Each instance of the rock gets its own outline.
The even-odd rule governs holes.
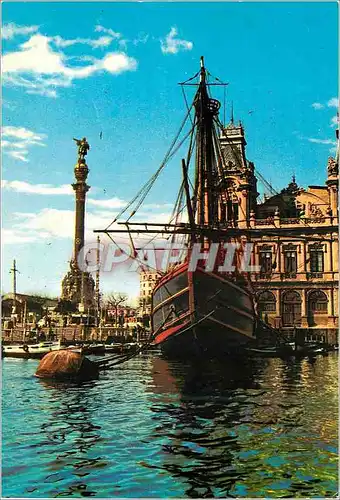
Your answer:
[[[99,373],[98,366],[87,358],[78,353],[67,350],[60,350],[47,353],[40,362],[36,372],[35,376],[39,378],[66,380],[73,380],[82,381],[97,378]]]

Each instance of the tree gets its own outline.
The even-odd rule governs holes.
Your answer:
[[[107,306],[113,308],[115,311],[115,325],[117,325],[118,321],[118,307],[123,304],[127,301],[128,297],[126,294],[120,293],[113,293],[109,295],[108,295],[106,299],[106,302]]]

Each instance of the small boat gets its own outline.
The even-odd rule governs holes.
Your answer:
[[[71,345],[64,348],[67,350],[69,350],[73,352],[82,354],[83,350],[82,352],[82,347],[78,345]]]
[[[105,345],[103,344],[91,344],[89,345],[83,345],[82,348],[82,353],[86,355],[100,355],[105,353]]]
[[[61,348],[60,342],[42,342],[38,344],[26,344],[16,345],[2,346],[2,356],[5,357],[23,358],[26,359],[31,358],[36,359],[40,359],[49,352],[54,351],[62,349]]]
[[[327,354],[326,350],[322,347],[315,345],[316,346],[311,346],[305,345],[307,346],[302,346],[299,348],[295,350],[293,355],[298,358],[302,358],[307,357],[312,358],[310,357],[315,357],[319,355],[327,355]]]
[[[106,344],[105,347],[105,352],[108,353],[121,353],[123,350],[123,344],[119,343],[115,343],[113,344]]]
[[[310,345],[300,346],[296,349],[294,343],[289,343],[278,346],[258,347],[254,347],[246,348],[245,351],[248,355],[260,357],[293,357],[298,358],[311,357],[315,357],[319,355],[327,355],[327,352],[324,347],[316,345]]]
[[[291,345],[283,345],[281,346],[259,347],[246,348],[245,351],[247,355],[258,357],[269,357],[273,358],[278,357],[289,357],[294,356],[294,351]]]

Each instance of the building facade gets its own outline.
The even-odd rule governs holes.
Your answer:
[[[258,202],[257,181],[254,164],[247,160],[245,150],[246,142],[242,125],[231,122],[225,129],[220,139],[221,149],[226,167],[222,188],[225,195],[221,197],[219,212],[220,224],[234,227],[247,228],[246,241],[253,243],[252,264],[258,266],[260,271],[250,272],[249,277],[252,284],[259,314],[267,323],[288,333],[297,328],[303,328],[311,338],[322,338],[334,342],[336,338],[338,325],[338,219],[339,147],[335,158],[329,157],[324,185],[310,186],[306,189],[298,186],[294,177],[288,186],[279,193],[275,193],[262,202]]]
[[[154,271],[143,271],[143,269],[140,273],[140,285],[139,302],[139,306],[138,315],[142,317],[146,315],[151,315],[151,302],[152,292],[157,282],[160,277],[160,274]]]

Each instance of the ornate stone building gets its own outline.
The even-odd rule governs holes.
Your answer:
[[[79,269],[77,260],[79,253],[84,245],[85,221],[85,210],[86,194],[90,187],[86,183],[89,170],[85,159],[89,146],[85,137],[81,140],[76,140],[78,147],[78,160],[74,170],[75,178],[76,182],[72,186],[75,192],[75,232],[73,256],[70,262],[70,271],[67,273],[62,282],[62,292],[61,299],[70,301],[78,305],[79,311],[84,310],[94,306],[94,280],[90,274]]]
[[[231,122],[225,129],[220,139],[221,149],[226,162],[225,189],[226,193],[225,201],[220,204],[220,221],[230,225],[249,229],[247,239],[254,244],[252,263],[260,266],[261,271],[250,273],[259,313],[266,322],[289,333],[295,328],[303,328],[311,338],[323,338],[335,341],[338,324],[338,218],[339,147],[335,157],[328,158],[327,175],[324,185],[313,185],[305,189],[298,186],[294,177],[286,188],[262,202],[258,203],[257,182],[253,163],[247,160],[245,152],[246,142],[242,125]]]

